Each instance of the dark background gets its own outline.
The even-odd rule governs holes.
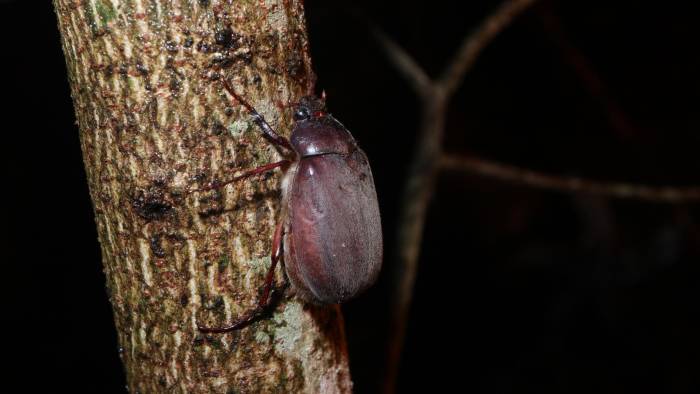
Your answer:
[[[545,393],[700,392],[700,328],[697,305],[700,251],[697,204],[657,204],[542,191],[458,173],[442,174],[429,212],[399,384],[400,392],[454,390],[475,393]],[[471,154],[553,174],[661,185],[700,185],[698,150],[700,146],[700,60],[698,15],[678,2],[544,1],[520,17],[484,53],[450,104],[445,145],[450,153]],[[11,197],[5,211],[2,286],[2,353],[14,377],[32,376],[28,386],[86,392],[123,392],[125,384],[102,273],[98,245],[55,18],[49,1],[0,1],[3,195]],[[412,91],[383,55],[361,19],[373,21],[417,59],[431,75],[438,75],[464,37],[499,1],[354,1],[354,11],[342,2],[306,0],[312,53],[320,87],[326,90],[331,111],[354,133],[372,162],[383,216],[386,250],[385,274],[369,293],[344,307],[356,393],[376,392],[381,384],[398,202],[419,119],[419,104]]]

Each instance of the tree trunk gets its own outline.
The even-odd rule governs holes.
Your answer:
[[[263,139],[248,113],[224,94],[217,78],[225,78],[283,134],[288,135],[292,119],[284,104],[297,101],[313,83],[302,4],[297,0],[233,1],[215,0],[54,0],[80,133],[81,144],[97,224],[107,282],[130,392],[351,392],[342,318],[338,307],[321,308],[304,305],[287,294],[273,308],[274,312],[241,330],[225,334],[201,335],[195,325],[223,326],[255,307],[268,265],[272,236],[279,212],[279,172],[208,191],[194,191],[214,181],[226,181],[242,170],[279,159],[279,153]],[[275,283],[284,284],[284,276],[278,271]]]

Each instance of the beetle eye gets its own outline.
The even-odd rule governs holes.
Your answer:
[[[294,119],[298,121],[303,120],[305,120],[310,118],[310,114],[307,108],[303,107],[301,107],[297,109],[297,110],[294,114]]]

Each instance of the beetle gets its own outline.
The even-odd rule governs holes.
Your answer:
[[[208,190],[280,168],[283,172],[281,218],[276,225],[271,250],[271,264],[267,272],[262,294],[256,307],[225,327],[206,327],[198,325],[199,331],[207,333],[223,333],[244,327],[263,313],[270,304],[275,269],[281,257],[291,288],[297,296],[307,302],[321,305],[342,303],[360,294],[374,283],[381,269],[383,252],[381,222],[374,182],[368,159],[348,130],[330,114],[326,112],[325,97],[304,96],[294,108],[294,125],[289,140],[277,133],[257,111],[222,78],[221,82],[225,90],[249,112],[265,138],[285,152],[286,159],[248,170],[228,181],[198,190]]]

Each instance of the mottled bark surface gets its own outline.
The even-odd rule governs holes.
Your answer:
[[[217,77],[225,77],[283,134],[288,134],[292,114],[281,106],[302,96],[313,79],[301,1],[129,0],[55,0],[86,170],[97,223],[109,295],[112,305],[130,392],[349,392],[351,388],[341,315],[338,308],[314,308],[284,296],[271,314],[240,331],[221,335],[200,335],[195,323],[216,326],[227,324],[255,305],[269,261],[272,234],[279,210],[279,172],[207,192],[192,191],[213,181],[231,179],[238,171],[278,159],[280,154],[264,140],[246,112],[224,94]],[[283,275],[278,273],[277,283],[283,283]]]

